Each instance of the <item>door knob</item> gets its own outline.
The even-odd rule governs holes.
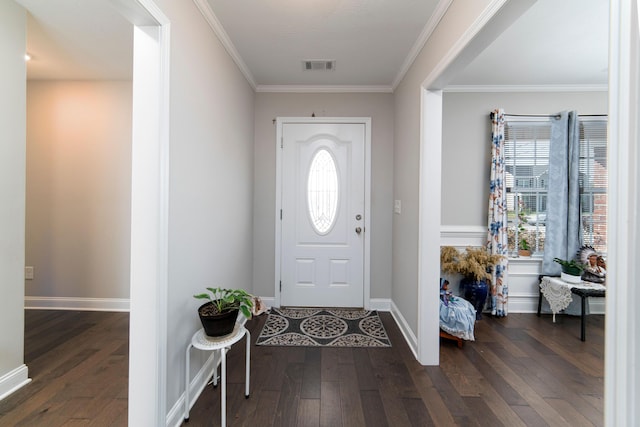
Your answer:
[[[356,227],[355,230],[356,233],[359,234],[362,232],[362,228],[360,227]]]

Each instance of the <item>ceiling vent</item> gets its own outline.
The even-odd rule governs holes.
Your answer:
[[[302,60],[303,71],[331,71],[335,70],[335,66],[336,60]]]

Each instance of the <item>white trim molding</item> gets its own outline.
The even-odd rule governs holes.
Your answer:
[[[130,303],[129,299],[115,298],[89,298],[67,297],[49,297],[25,296],[24,309],[41,309],[64,310],[93,311],[102,311],[125,312],[129,312],[130,308]]]
[[[267,93],[393,93],[393,87],[385,85],[258,85],[255,89],[256,92]]]
[[[256,84],[255,79],[248,67],[241,57],[222,25],[211,8],[209,2],[205,0],[193,0],[197,7],[200,11],[205,20],[218,38],[225,49],[242,73],[247,81],[254,90],[256,90]]]
[[[392,300],[391,302],[391,314],[394,320],[399,328],[405,339],[416,360],[419,360],[418,355],[418,340],[411,328],[399,309]]]
[[[486,244],[487,236],[487,228],[482,226],[460,226],[442,225],[440,231],[440,244],[443,246],[455,246],[453,247],[463,248],[467,246],[483,246]]]
[[[444,15],[454,0],[440,0],[431,16],[429,20],[425,25],[420,35],[414,44],[394,80],[392,84],[392,90],[395,90],[403,79],[420,52]]]
[[[608,163],[609,190],[608,242],[607,297],[606,301],[608,314],[605,329],[605,426],[637,425],[640,414],[640,336],[639,332],[640,316],[637,303],[640,293],[637,283],[640,272],[638,261],[640,254],[640,198],[637,190],[640,185],[640,175],[638,168],[640,161],[640,151],[638,147],[640,112],[640,44],[637,0],[610,1],[609,48],[609,140],[613,142],[609,147]]]
[[[2,400],[30,382],[31,380],[28,376],[28,370],[27,366],[23,364],[4,375],[0,379],[0,402]]]
[[[168,245],[169,153],[170,131],[169,127],[171,23],[153,0],[139,0],[127,4],[135,5],[141,16],[151,19],[154,23],[141,26],[134,21],[133,53],[134,57],[133,84],[131,216],[131,243],[129,357],[129,390],[128,425],[162,425],[166,419],[167,395],[167,350]]]
[[[565,92],[608,92],[608,84],[574,85],[564,84],[566,85],[450,85],[443,89],[443,92],[450,93],[502,93],[535,92],[556,92],[560,93]]]
[[[189,384],[189,395],[191,397],[188,408],[192,408],[208,383],[213,374],[215,369],[217,368],[221,361],[220,357],[215,357],[220,353],[217,351],[213,351],[196,375],[191,380]],[[184,424],[185,404],[185,394],[184,390],[173,406],[167,414],[165,424],[168,427],[178,427]]]
[[[392,311],[392,301],[389,299],[375,298],[371,298],[369,301],[369,305],[368,305],[370,310],[375,310],[383,312],[388,312]]]

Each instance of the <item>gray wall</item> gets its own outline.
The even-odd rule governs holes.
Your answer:
[[[442,202],[441,209],[443,225],[476,226],[486,226],[487,220],[489,181],[489,166],[491,151],[490,139],[491,129],[489,113],[497,108],[503,108],[506,113],[519,114],[552,114],[565,110],[577,110],[579,114],[607,114],[608,92],[553,92],[445,93],[443,99],[442,191]]]
[[[259,296],[274,297],[275,257],[275,191],[276,127],[272,121],[277,117],[309,117],[313,112],[318,117],[326,116],[341,117],[372,117],[371,162],[372,177],[371,218],[371,229],[369,235],[371,239],[371,298],[391,298],[391,227],[393,203],[393,98],[391,94],[377,93],[313,94],[257,93],[255,104],[255,138],[254,215],[253,219],[254,239],[254,292]]]
[[[452,226],[457,232],[456,246],[478,246],[484,244],[482,230],[486,229],[489,182],[489,165],[491,152],[489,112],[497,108],[504,108],[506,113],[519,114],[554,114],[560,111],[575,109],[580,114],[607,114],[608,92],[584,92],[477,92],[469,93],[445,92],[443,99],[442,193],[441,217],[443,226]],[[537,311],[538,276],[541,272],[541,258],[514,258],[509,260],[509,312],[533,312]],[[604,300],[590,299],[590,310],[594,313],[604,313]],[[447,276],[452,282],[457,287],[458,277]]]
[[[11,1],[0,2],[0,94],[0,186],[0,299],[0,380],[0,397],[27,379],[27,371],[24,365],[24,312],[23,308],[24,292],[25,211],[26,119],[26,67],[23,59],[26,47],[26,11]]]
[[[108,298],[127,299],[129,295],[130,233],[131,211],[131,119],[132,105],[131,82],[63,81],[29,81],[27,88],[27,205],[26,232],[26,263],[35,269],[34,280],[26,281],[26,296],[44,298],[42,303],[46,306],[47,297],[66,298],[70,304],[74,298]]]
[[[406,320],[407,325],[415,335],[418,330],[418,232],[420,161],[421,108],[421,86],[425,79],[436,70],[439,63],[447,58],[452,48],[484,11],[490,0],[469,2],[453,2],[395,91],[394,96],[395,103],[394,138],[394,199],[402,200],[402,214],[393,216],[393,283],[392,298],[398,309]],[[437,335],[438,318],[435,312],[429,314],[430,331]],[[434,240],[439,238],[439,224],[432,224],[427,237]],[[429,206],[433,209],[440,209],[440,200],[432,200]],[[433,292],[433,302],[437,304],[437,286],[424,292]],[[432,259],[437,259],[437,251],[434,249],[432,254],[421,254]],[[437,283],[437,272],[424,272],[436,276],[432,283]],[[438,342],[435,334],[430,341]],[[437,226],[438,236],[434,231]]]
[[[174,405],[184,390],[184,365],[185,349],[194,331],[201,327],[196,311],[201,302],[192,297],[208,286],[244,288],[252,292],[253,200],[254,92],[202,16],[193,1],[156,0],[171,22],[170,107],[170,153],[168,295],[167,318],[168,329],[167,370],[167,410]],[[194,351],[192,377],[210,354]]]

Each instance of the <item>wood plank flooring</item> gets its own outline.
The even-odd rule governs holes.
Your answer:
[[[487,316],[476,325],[476,342],[466,342],[461,350],[453,341],[442,341],[440,367],[422,367],[415,359],[389,313],[379,313],[393,343],[393,348],[350,349],[346,348],[295,348],[251,346],[251,397],[244,399],[244,345],[234,346],[228,356],[227,420],[231,426],[329,426],[333,427],[382,426],[603,426],[604,354],[604,316],[588,316],[587,342],[579,341],[580,325],[578,317],[558,316],[554,325],[550,315],[515,314],[499,319]],[[219,426],[220,397],[218,389],[207,387],[193,408],[187,426]],[[254,344],[266,318],[266,314],[248,323]]]
[[[25,362],[28,366],[31,382],[0,402],[0,426],[127,426],[128,374],[128,339],[129,313],[90,312],[83,311],[26,310],[25,315]]]
[[[227,413],[229,426],[329,426],[333,427],[390,426],[603,426],[604,352],[604,316],[588,316],[586,343],[579,340],[580,324],[578,317],[558,316],[554,325],[550,315],[512,314],[499,320],[488,316],[476,324],[476,342],[466,342],[460,350],[453,341],[441,340],[440,367],[423,367],[417,363],[389,313],[379,313],[394,346],[382,349],[251,347],[251,397],[244,399],[244,345],[235,345],[228,356]],[[114,313],[28,310],[26,315],[25,358],[33,381],[0,403],[0,426],[125,426],[127,421],[128,313]],[[220,426],[220,388],[207,387],[191,410],[188,426]],[[266,319],[265,314],[247,323],[254,343]]]

